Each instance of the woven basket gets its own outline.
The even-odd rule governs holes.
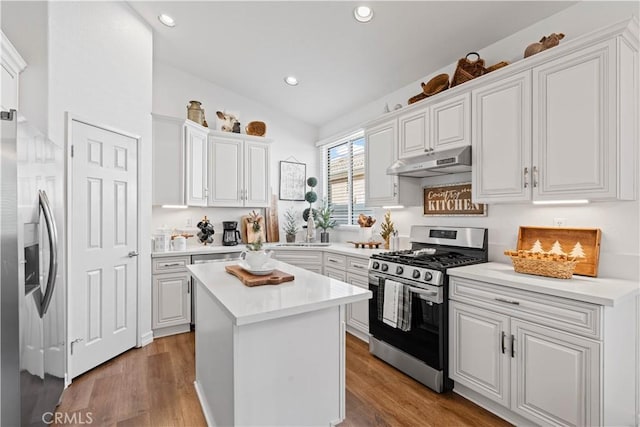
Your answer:
[[[247,135],[262,136],[266,135],[266,125],[264,122],[260,121],[252,121],[246,125],[245,130]]]
[[[422,88],[423,92],[426,96],[432,96],[445,90],[449,88],[449,78],[448,74],[439,74],[431,79],[426,83],[421,83]]]
[[[429,97],[422,92],[418,94],[408,99],[408,105],[410,105],[423,99]]]
[[[506,66],[510,64],[509,63],[505,61],[501,61],[485,69],[485,74],[496,70]]]
[[[478,53],[474,52],[470,52],[463,58],[459,59],[458,63],[451,82],[451,87],[455,86],[485,74],[485,61],[481,59]],[[474,55],[478,58],[474,61],[469,60],[469,55]]]
[[[535,253],[519,250],[521,251],[505,251],[504,254],[510,257],[516,272],[521,273],[543,276],[564,279],[571,279],[576,266],[581,261],[573,257],[544,253]]]

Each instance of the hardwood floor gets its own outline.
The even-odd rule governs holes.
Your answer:
[[[194,359],[194,332],[157,339],[146,347],[131,350],[122,355],[75,379],[70,387],[64,393],[62,402],[57,411],[59,422],[55,425],[84,425],[128,427],[157,426],[206,426],[193,385],[195,376]],[[497,417],[454,393],[440,394],[434,392],[369,354],[367,344],[347,334],[346,393],[346,418],[340,427],[399,426],[496,426],[509,424]]]

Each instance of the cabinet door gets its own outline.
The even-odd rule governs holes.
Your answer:
[[[240,140],[228,139],[217,137],[211,137],[210,144],[210,151],[211,155],[210,164],[210,184],[209,205],[219,207],[238,207],[243,206],[243,142]]]
[[[616,134],[617,128],[616,93],[615,40],[604,43],[560,58],[533,69],[533,137],[534,143],[533,162],[534,171],[533,182],[535,199],[598,198],[616,198],[616,167],[618,160],[616,154]]]
[[[207,143],[207,131],[202,131],[186,124],[184,127],[187,150],[187,163],[186,167],[187,177],[187,196],[186,201],[189,206],[207,206],[207,167],[208,159],[207,154],[208,150]]]
[[[323,269],[323,274],[328,277],[334,279],[342,281],[346,281],[346,274],[344,270],[334,268],[326,267],[326,265]]]
[[[152,328],[156,329],[165,327],[181,325],[190,323],[191,319],[191,313],[190,276],[187,274],[163,274],[163,275],[153,275],[153,305]]]
[[[509,407],[509,398],[510,348],[508,344],[509,330],[509,317],[496,313],[450,300],[449,325],[450,330],[449,345],[449,374],[454,381],[468,387],[505,406]]]
[[[472,148],[472,192],[473,202],[488,203],[522,201],[529,200],[531,196],[531,71],[526,71],[472,91]]]
[[[372,207],[397,204],[398,186],[398,176],[386,175],[386,170],[396,159],[397,122],[395,119],[391,121],[366,130],[365,133],[366,142],[365,149],[365,166],[366,170],[365,189],[365,203],[368,207]]]
[[[270,150],[269,145],[262,143],[245,141],[244,156],[244,205],[248,207],[268,207],[270,203]]]
[[[469,92],[461,95],[432,105],[430,109],[431,147],[436,150],[447,149],[467,146],[471,144],[471,96]]]
[[[369,300],[366,300],[346,305],[346,321],[347,325],[359,331],[365,337],[369,335]],[[346,282],[352,285],[368,290],[368,281],[367,277],[351,273],[346,273]]]
[[[512,360],[511,383],[511,402],[512,410],[538,424],[547,425],[600,425],[600,343],[570,334],[519,320],[513,318],[510,331],[515,339],[515,356]]]
[[[429,132],[428,134],[429,120],[428,109],[420,109],[422,110],[413,111],[398,118],[399,133],[398,148],[398,158],[404,158],[424,154],[430,145],[429,142]]]

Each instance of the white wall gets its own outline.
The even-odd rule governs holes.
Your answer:
[[[47,117],[48,81],[48,3],[40,1],[2,1],[2,30],[28,64],[27,68],[20,74],[19,102],[20,114],[28,119],[30,123],[43,133],[47,131],[48,123]]]
[[[48,135],[53,141],[64,146],[66,142],[65,126],[66,112],[79,116],[93,123],[107,125],[141,137],[139,174],[140,180],[138,189],[140,196],[139,212],[143,225],[140,231],[139,253],[140,285],[139,316],[139,338],[151,339],[151,293],[150,234],[146,225],[151,215],[151,123],[152,83],[152,31],[125,2],[50,2],[49,7],[49,66]],[[75,330],[84,326],[69,323],[69,335],[73,340]],[[69,307],[76,305],[71,292]]]
[[[279,161],[294,159],[306,164],[307,176],[317,176],[319,169],[317,164],[318,158],[315,145],[317,138],[317,129],[285,114],[198,77],[159,61],[154,61],[153,82],[153,113],[176,117],[186,117],[189,100],[201,100],[209,127],[215,130],[217,122],[215,112],[221,110],[238,113],[242,131],[247,122],[257,120],[264,121],[267,126],[266,136],[274,141],[271,146],[271,179],[272,193],[277,195],[279,191]],[[239,221],[241,216],[249,213],[252,208],[190,208],[186,210],[172,210],[154,206],[151,231],[163,225],[173,227],[184,228],[188,217],[194,226],[204,215],[208,216],[215,228],[214,243],[219,243],[222,235],[222,221]],[[306,206],[305,202],[279,201],[278,205],[281,227],[284,211],[290,206],[301,212]],[[196,239],[190,239],[188,244],[197,244]],[[283,231],[280,238],[284,241]]]

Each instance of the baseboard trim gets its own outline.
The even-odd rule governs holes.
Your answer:
[[[347,325],[346,327],[346,331],[355,337],[367,343],[369,342],[369,335],[367,332],[366,334],[358,330]]]
[[[190,332],[190,324],[188,323],[186,324],[156,329],[152,331],[153,337],[157,338],[188,332]]]
[[[204,399],[204,394],[197,380],[194,382],[194,386],[199,401],[206,421],[208,426],[216,426],[216,424],[214,423],[210,408],[205,398]]]
[[[484,396],[479,393],[464,386],[456,382],[454,386],[453,392],[458,394],[468,400],[474,403],[492,413],[512,424],[520,426],[523,425],[533,425],[532,421],[525,418],[505,407]]]
[[[154,336],[153,331],[148,331],[148,332],[142,335],[140,340],[141,344],[140,346],[143,347],[147,345],[152,343],[154,339]]]

